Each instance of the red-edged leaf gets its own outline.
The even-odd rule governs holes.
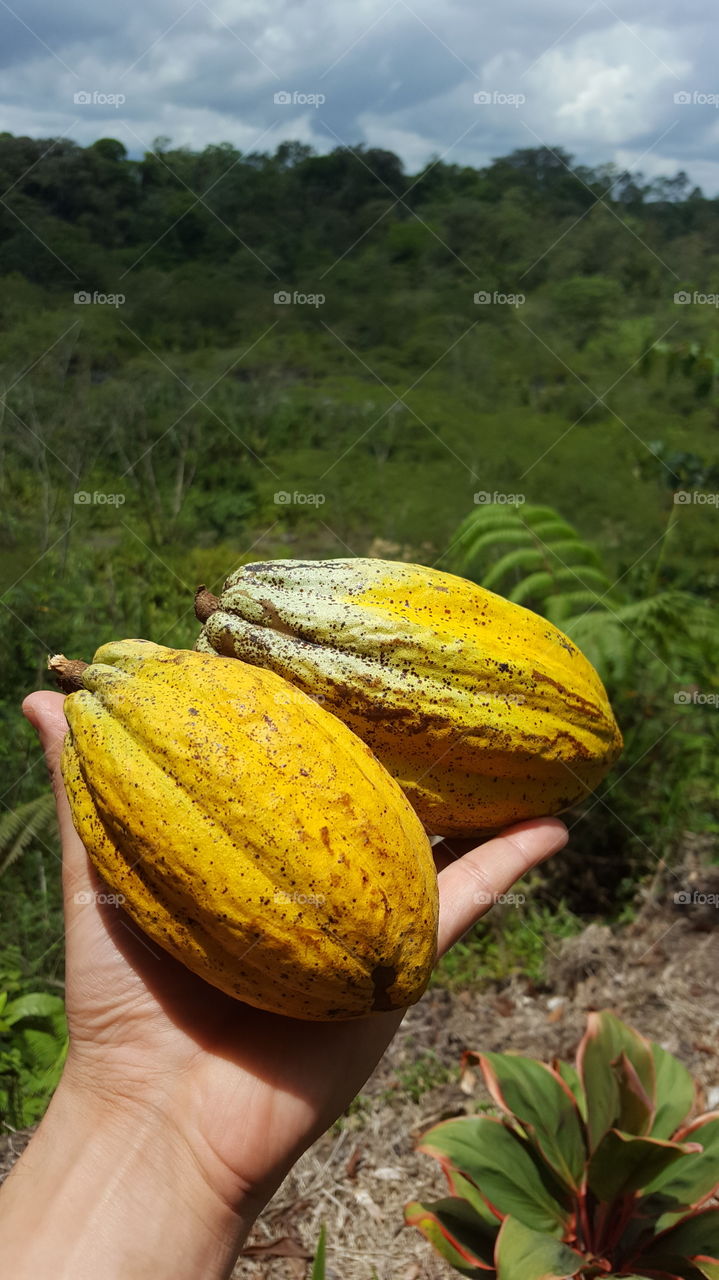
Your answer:
[[[594,1151],[606,1133],[617,1124],[623,1108],[627,1103],[624,1097],[623,1084],[618,1068],[623,1052],[631,1064],[646,1095],[653,1100],[655,1096],[655,1072],[653,1055],[650,1043],[608,1011],[589,1014],[587,1029],[578,1049],[577,1066],[587,1100],[587,1127],[590,1151]]]
[[[445,1164],[443,1170],[452,1195],[466,1200],[474,1211],[482,1218],[484,1222],[496,1232],[501,1222],[501,1216],[489,1206],[480,1192],[469,1179],[450,1166]]]
[[[487,1278],[488,1274],[494,1275],[494,1241],[496,1232],[487,1232],[482,1222],[462,1199],[447,1198],[430,1204],[411,1202],[405,1207],[405,1221],[419,1230],[443,1258],[464,1275]]]
[[[685,1156],[682,1160],[664,1170],[644,1188],[644,1195],[653,1199],[653,1210],[660,1205],[664,1206],[664,1211],[657,1224],[660,1230],[672,1225],[690,1209],[696,1209],[719,1191],[719,1112],[713,1112],[698,1118],[676,1134],[676,1141],[701,1143],[702,1151]]]
[[[566,1245],[551,1236],[532,1230],[510,1216],[505,1220],[497,1239],[495,1254],[498,1280],[570,1280],[587,1264],[587,1260]]]
[[[620,1101],[620,1110],[616,1126],[619,1130],[639,1136],[648,1135],[652,1128],[654,1116],[654,1103],[647,1093],[640,1080],[637,1072],[625,1051],[622,1051],[616,1069],[619,1083]]]
[[[633,1261],[643,1267],[673,1269],[681,1276],[691,1274],[690,1267],[712,1280],[716,1280],[719,1275],[719,1209],[713,1208],[688,1216],[656,1237]]]
[[[488,1090],[495,1101],[510,1117],[518,1119],[531,1141],[545,1160],[569,1189],[577,1191],[581,1185],[587,1153],[584,1142],[580,1117],[574,1096],[559,1074],[541,1062],[514,1054],[485,1053],[478,1056]]]
[[[469,1178],[480,1191],[485,1201],[503,1217],[511,1213],[533,1229],[560,1236],[572,1216],[569,1201],[561,1202],[548,1190],[549,1172],[543,1168],[527,1143],[513,1132],[499,1119],[488,1117],[469,1117],[443,1122],[432,1128],[422,1138],[419,1149],[437,1158],[445,1169],[452,1168]],[[557,1195],[564,1195],[558,1184]]]
[[[691,1110],[696,1092],[693,1079],[685,1067],[671,1054],[655,1042],[651,1046],[655,1067],[656,1087],[655,1116],[650,1136],[661,1139],[672,1138]]]
[[[658,1177],[659,1173],[689,1153],[698,1149],[697,1144],[676,1144],[622,1133],[617,1130],[610,1130],[604,1137],[591,1158],[588,1167],[588,1183],[591,1190],[600,1200],[610,1203],[619,1196],[641,1190]]]
[[[557,1072],[573,1094],[582,1120],[586,1123],[587,1113],[587,1106],[586,1099],[578,1071],[574,1065],[561,1059],[555,1058],[552,1063],[553,1069]]]

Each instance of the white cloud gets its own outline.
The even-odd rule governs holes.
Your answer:
[[[0,129],[47,137],[66,131],[82,144],[108,133],[119,137],[136,153],[158,134],[195,147],[225,140],[244,150],[267,130],[263,148],[293,137],[326,152],[340,139],[396,150],[411,171],[439,152],[454,162],[480,164],[518,147],[559,144],[587,164],[610,162],[631,167],[639,160],[647,174],[669,173],[682,166],[712,194],[719,189],[719,163],[716,159],[717,112],[707,105],[677,107],[672,96],[679,88],[719,93],[713,55],[716,14],[709,0],[685,0],[680,13],[669,0],[626,0],[622,8],[597,0],[582,13],[570,0],[548,0],[540,11],[526,0],[490,15],[471,0],[456,0],[440,10],[428,0],[360,0],[352,6],[328,6],[318,0],[197,0],[183,8],[183,0],[145,0],[128,8],[71,0],[59,10],[52,0],[26,0],[22,23],[0,7]],[[78,113],[71,98],[79,87],[126,94],[126,104],[118,112],[92,107]],[[279,88],[327,95],[320,111],[277,108],[272,95]],[[521,109],[500,105],[476,108],[471,95],[482,88],[527,96]]]

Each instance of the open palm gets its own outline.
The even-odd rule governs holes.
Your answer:
[[[71,1042],[68,1068],[97,1094],[144,1099],[169,1115],[211,1185],[228,1205],[244,1194],[263,1204],[303,1150],[343,1112],[373,1069],[401,1021],[402,1013],[383,1014],[352,1022],[308,1023],[264,1013],[222,994],[185,969],[139,932],[123,911],[111,903],[74,829],[57,764],[66,727],[61,694],[42,692],[27,697],[23,710],[39,733],[55,788],[62,841],[67,959],[67,1005]],[[442,954],[523,874],[566,842],[566,829],[557,819],[541,819],[521,824],[466,854],[441,845],[438,861],[441,906],[439,948]]]

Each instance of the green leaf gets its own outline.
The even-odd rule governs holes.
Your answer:
[[[511,598],[514,603],[521,604],[533,599],[540,599],[551,593],[554,586],[553,575],[546,570],[540,570],[527,576],[511,593]]]
[[[574,1065],[561,1059],[554,1059],[552,1065],[555,1071],[559,1074],[574,1096],[582,1120],[586,1121],[587,1109],[586,1099],[578,1071]]]
[[[695,1085],[689,1072],[675,1057],[655,1042],[651,1046],[655,1065],[656,1087],[656,1113],[650,1136],[662,1139],[670,1138],[686,1118],[692,1107],[695,1095]]]
[[[459,535],[456,545],[461,546],[464,553],[468,559],[475,557],[487,548],[496,546],[500,542],[505,545],[527,545],[528,540],[526,532],[508,521],[506,526],[499,535],[496,528],[489,532],[479,532],[467,530],[464,535]]]
[[[678,1163],[670,1166],[658,1175],[643,1189],[645,1197],[656,1197],[658,1202],[666,1207],[658,1223],[660,1230],[673,1224],[673,1219],[684,1214],[688,1208],[694,1207],[716,1193],[719,1188],[719,1113],[711,1113],[707,1116],[700,1117],[685,1129],[678,1132],[676,1140],[698,1142],[704,1150],[687,1155]]]
[[[19,1033],[19,1039],[24,1051],[25,1059],[35,1072],[51,1071],[59,1060],[63,1055],[64,1042],[51,1033],[33,1028],[24,1028]]]
[[[542,519],[528,525],[533,535],[544,542],[552,545],[553,548],[562,545],[566,548],[571,545],[576,550],[578,549],[591,558],[596,559],[598,554],[588,544],[581,542],[573,528],[555,515],[553,519]]]
[[[645,1136],[650,1133],[654,1115],[653,1099],[648,1096],[640,1081],[637,1073],[625,1052],[622,1052],[616,1068],[619,1084],[620,1111],[617,1121],[617,1128],[637,1136]]]
[[[43,792],[41,795],[13,810],[9,810],[0,816],[0,850],[5,856],[0,866],[0,878],[17,861],[31,844],[37,833],[55,822],[55,806],[52,792]]]
[[[430,1204],[411,1202],[405,1207],[405,1220],[408,1225],[417,1227],[443,1258],[464,1275],[475,1277],[486,1276],[488,1272],[494,1274],[494,1235],[487,1232],[484,1225],[462,1199],[447,1198]]]
[[[500,1220],[498,1216],[488,1205],[475,1185],[465,1176],[449,1166],[444,1166],[443,1170],[447,1179],[452,1195],[466,1200],[474,1211],[495,1233],[498,1229]]]
[[[544,1171],[527,1144],[509,1129],[501,1120],[489,1117],[470,1117],[441,1123],[428,1131],[422,1138],[419,1149],[437,1158],[445,1169],[449,1166],[469,1178],[479,1189],[486,1201],[502,1215],[512,1214],[530,1227],[551,1234],[561,1234],[570,1219],[569,1206],[561,1203],[551,1189],[550,1170]],[[557,1183],[557,1194],[561,1194],[561,1187]]]
[[[578,1190],[583,1177],[586,1153],[579,1113],[572,1093],[551,1067],[532,1059],[512,1054],[485,1053],[478,1055],[487,1086],[492,1097],[507,1114],[518,1119],[541,1155],[571,1190]]]
[[[713,1208],[686,1217],[679,1223],[655,1238],[645,1250],[634,1259],[650,1269],[671,1266],[672,1260],[679,1260],[683,1263],[691,1262],[706,1276],[712,1275],[705,1269],[707,1263],[719,1268],[719,1209]]]
[[[326,1228],[323,1223],[321,1228],[311,1274],[311,1280],[325,1280],[326,1266]]]
[[[541,569],[545,564],[546,558],[540,551],[533,547],[527,547],[522,549],[508,553],[500,558],[483,577],[482,584],[488,590],[498,590],[506,576],[518,569],[535,571]]]
[[[530,1229],[522,1223],[510,1216],[505,1221],[499,1233],[496,1248],[497,1280],[567,1280],[577,1275],[588,1261],[566,1245],[547,1235]]]
[[[23,1018],[31,1018],[46,1017],[64,1011],[64,1004],[60,997],[37,992],[28,994],[19,997],[8,1004],[5,1009],[5,1019],[9,1025],[13,1025]]]
[[[638,1080],[648,1097],[653,1100],[655,1096],[654,1060],[649,1042],[608,1011],[589,1014],[587,1029],[578,1050],[577,1065],[587,1099],[587,1128],[589,1136],[590,1151],[594,1151],[606,1133],[616,1125],[624,1107],[628,1106],[626,1077],[619,1070],[622,1052],[634,1068]]]
[[[611,1202],[618,1197],[643,1189],[657,1177],[659,1173],[691,1151],[691,1147],[623,1133],[611,1129],[604,1137],[590,1159],[588,1170],[588,1186],[600,1200]]]

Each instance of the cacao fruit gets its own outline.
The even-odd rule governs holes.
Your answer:
[[[228,578],[219,599],[200,588],[195,609],[204,626],[195,648],[241,659],[274,671],[312,695],[361,737],[399,782],[427,829],[435,834],[465,836],[494,831],[520,820],[561,812],[593,790],[621,752],[621,736],[599,676],[573,642],[543,618],[461,578],[417,565],[359,558],[308,562],[282,560],[245,565]]]
[[[367,747],[330,713],[271,672],[189,651],[175,651],[145,641],[129,640],[103,645],[75,682],[83,686],[64,701],[69,730],[63,749],[62,770],[76,827],[97,869],[144,932],[189,968],[226,993],[265,1010],[309,1020],[347,1019],[409,1005],[423,994],[435,955],[437,920],[437,878],[428,839],[405,796]],[[49,663],[59,675],[81,665],[57,657]]]

